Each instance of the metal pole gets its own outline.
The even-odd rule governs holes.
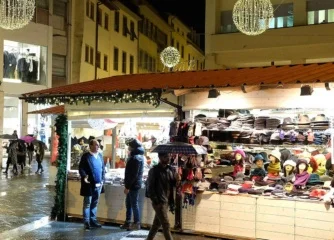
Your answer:
[[[116,150],[117,134],[117,127],[114,127],[112,130],[112,168],[115,169],[116,154]]]

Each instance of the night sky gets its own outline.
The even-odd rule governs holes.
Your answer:
[[[161,12],[170,13],[175,15],[179,17],[183,22],[189,26],[191,26],[199,33],[204,37],[205,23],[205,0],[149,0],[149,2]],[[200,41],[203,43],[203,40]]]

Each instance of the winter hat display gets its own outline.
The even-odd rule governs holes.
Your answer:
[[[280,161],[281,159],[281,152],[278,150],[273,150],[269,155],[268,157],[273,156]]]

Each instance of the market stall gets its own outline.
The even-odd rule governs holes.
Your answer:
[[[27,101],[38,103],[65,103],[69,121],[93,118],[97,119],[106,118],[114,119],[120,116],[127,118],[149,116],[160,116],[173,115],[177,108],[179,118],[181,106],[186,118],[170,123],[170,140],[197,143],[206,147],[211,155],[205,156],[198,160],[196,167],[185,164],[181,172],[186,178],[183,183],[189,184],[181,190],[187,201],[183,204],[181,230],[208,235],[238,239],[300,239],[304,240],[333,239],[332,222],[333,209],[322,200],[325,194],[330,200],[332,193],[330,168],[324,171],[323,161],[317,163],[317,171],[312,159],[315,153],[325,155],[332,152],[332,143],[333,111],[332,77],[334,74],[334,63],[276,67],[204,71],[123,76],[100,80],[98,86],[94,83],[81,83],[80,91],[72,86],[64,87],[61,94],[59,88],[24,96]],[[281,171],[280,158],[272,160],[273,151],[280,152],[285,149],[297,157],[295,164],[289,164],[299,171],[295,174],[305,175],[304,184],[294,185],[294,181],[278,182],[288,177]],[[75,191],[77,182],[70,180],[68,186],[67,202],[66,212],[74,216],[80,212],[80,198]],[[124,197],[120,194],[115,206],[105,208],[99,217],[105,220],[118,221],[123,211],[114,210],[124,204]],[[257,167],[264,171],[264,186],[257,186],[255,179],[251,179],[251,174]],[[168,108],[161,107],[153,108],[162,100],[161,91],[175,104]],[[152,210],[146,199],[142,196],[144,224]],[[266,155],[267,159],[259,166],[255,160],[257,154]],[[318,183],[317,188],[312,189],[308,186],[309,180],[313,183]],[[204,177],[194,177],[199,168]],[[96,92],[91,93],[92,85],[96,86]],[[135,89],[135,93],[123,94],[122,91],[130,92]],[[331,158],[325,159],[330,162],[330,167],[333,163]],[[187,162],[195,160],[188,157]],[[307,160],[299,164],[300,159]],[[294,187],[301,191],[293,191]],[[183,173],[187,168],[188,174]],[[115,188],[112,192],[119,192]]]

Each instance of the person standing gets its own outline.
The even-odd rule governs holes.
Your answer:
[[[39,141],[38,141],[36,149],[36,160],[38,164],[38,167],[36,173],[37,174],[38,174],[40,170],[42,174],[44,172],[42,164],[43,158],[44,160],[45,150],[45,144],[43,142]]]
[[[79,171],[81,178],[81,184],[80,195],[84,197],[83,202],[83,213],[84,227],[87,231],[92,228],[101,228],[102,226],[98,222],[96,217],[97,211],[97,207],[105,176],[105,168],[103,159],[99,151],[99,144],[95,139],[91,139],[89,143],[89,152],[84,153],[79,164]]]
[[[16,141],[18,138],[17,130],[14,130],[12,135],[15,139]]]
[[[32,161],[35,148],[33,143],[31,141],[29,144],[28,142],[27,148],[28,156],[28,160],[29,162],[27,166],[29,168],[31,168],[31,165]]]
[[[155,210],[155,217],[153,223],[146,240],[153,240],[161,225],[162,227],[164,236],[166,240],[173,240],[171,229],[168,217],[168,207],[170,207],[170,210],[173,214],[174,210],[174,197],[173,190],[179,177],[174,170],[169,164],[170,161],[168,153],[158,153],[159,160],[159,164],[150,169],[147,181],[146,192],[146,197],[150,198],[152,202],[153,209]]]
[[[142,180],[144,168],[144,164],[145,160],[144,155],[145,151],[140,141],[136,139],[131,139],[128,143],[130,154],[130,156],[126,164],[125,173],[125,177],[124,181],[125,187],[124,192],[126,195],[126,219],[125,223],[121,227],[121,229],[134,230],[140,230],[141,228],[140,222],[139,201],[139,191],[142,185]],[[133,227],[131,224],[132,212],[134,217],[134,222]]]
[[[9,166],[11,164],[13,164],[13,173],[16,175],[18,173],[17,164],[17,149],[18,145],[16,140],[12,141],[10,141],[10,143],[7,149],[8,156],[6,169],[7,170],[3,173],[8,174]]]
[[[25,142],[22,140],[18,140],[17,158],[17,162],[21,167],[21,174],[23,174],[25,165],[26,163],[26,154],[27,150]]]

